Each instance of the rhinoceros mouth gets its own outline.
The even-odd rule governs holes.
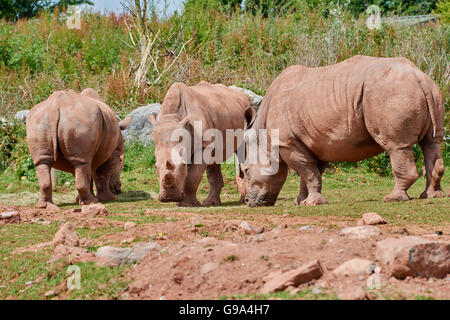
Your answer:
[[[273,196],[269,195],[248,194],[244,199],[245,203],[250,207],[272,206],[274,205],[276,201],[277,195]]]

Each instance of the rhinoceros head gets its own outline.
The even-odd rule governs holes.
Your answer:
[[[243,200],[247,205],[252,207],[257,206],[273,206],[287,176],[287,167],[281,159],[277,165],[277,170],[273,172],[273,163],[266,164],[259,161],[250,161],[248,156],[250,152],[255,153],[254,144],[256,143],[257,147],[261,148],[258,139],[258,130],[254,124],[256,115],[256,112],[251,106],[245,110],[245,115],[246,127],[245,131],[246,141],[246,161],[237,165],[236,172],[236,181]],[[252,129],[255,135],[248,135]]]
[[[179,150],[180,144],[183,140],[182,137],[174,139],[175,136],[178,137],[178,133],[184,132],[191,136],[191,128],[188,117],[181,120],[176,117],[170,116],[163,116],[157,119],[155,114],[150,114],[149,119],[153,126],[152,131],[153,139],[155,146],[156,169],[160,185],[160,189],[158,197],[161,202],[178,202],[184,199],[183,189],[185,181],[188,174],[188,164],[186,159],[182,159],[181,154],[184,150]],[[190,146],[185,147],[190,148]]]

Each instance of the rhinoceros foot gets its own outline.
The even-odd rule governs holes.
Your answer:
[[[182,201],[178,202],[177,201],[177,206],[182,207],[201,207],[201,203],[196,199],[183,199]]]
[[[75,201],[80,205],[88,205],[98,203],[99,201],[96,197],[92,196],[91,196],[87,199],[80,199],[80,197],[78,194]]]
[[[38,209],[45,209],[53,211],[57,211],[61,209],[60,208],[54,204],[52,202],[39,200],[36,205],[35,207]]]
[[[427,199],[434,198],[441,198],[445,197],[445,193],[441,190],[427,190],[422,193],[421,192],[420,198],[422,199],[424,199],[429,198]]]
[[[102,202],[113,201],[117,198],[116,197],[112,192],[104,192],[102,193],[97,195],[99,201]]]
[[[383,202],[393,202],[402,201],[406,201],[410,200],[410,198],[407,194],[406,192],[394,192],[388,195],[383,198]]]
[[[221,204],[221,202],[220,198],[215,198],[209,197],[203,201],[202,205],[205,206],[220,206]]]
[[[318,205],[325,204],[329,203],[327,201],[321,194],[317,193],[312,193],[314,194],[309,194],[308,197],[304,200],[300,202],[300,205],[309,206],[313,206]],[[294,202],[297,204],[297,198]]]

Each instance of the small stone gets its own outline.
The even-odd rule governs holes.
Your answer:
[[[219,264],[215,262],[211,262],[203,265],[200,270],[200,274],[203,275],[204,275],[218,268],[219,266]]]
[[[242,221],[240,225],[238,226],[241,228],[245,231],[246,234],[259,234],[263,232],[264,231],[264,227],[256,227],[252,225],[245,221]]]
[[[323,269],[319,261],[320,260],[314,260],[300,267],[290,271],[284,272],[279,271],[270,273],[269,275],[264,278],[266,281],[265,285],[261,288],[261,293],[271,293],[283,290],[290,286],[298,287],[299,285],[321,277],[323,273]]]
[[[0,218],[0,220],[4,221],[6,224],[13,223],[19,223],[21,219],[20,220],[20,216],[19,212],[15,211],[11,211],[9,212],[5,212],[1,213]]]
[[[304,231],[308,230],[313,229],[313,226],[309,225],[306,225],[299,228],[300,231]]]
[[[25,283],[25,286],[30,286],[34,283],[31,281],[29,281]]]
[[[124,230],[128,230],[132,229],[136,227],[136,223],[129,221],[127,222],[125,222],[124,226]]]
[[[374,212],[368,212],[363,214],[362,221],[363,225],[370,225],[385,224],[387,223],[381,216]]]
[[[51,297],[59,295],[59,292],[56,290],[51,290],[49,291],[48,291],[45,293],[45,297]]]
[[[360,275],[367,274],[368,269],[372,265],[372,261],[364,259],[357,258],[346,261],[342,264],[336,268],[332,273],[338,276],[345,276]]]
[[[96,204],[87,205],[83,205],[81,209],[82,214],[92,216],[104,216],[108,215],[108,213],[106,208],[104,205],[100,203],[96,203]]]
[[[317,287],[313,287],[312,292],[313,294],[317,295],[322,293],[322,289]]]
[[[377,236],[381,234],[381,230],[377,227],[373,226],[358,226],[354,227],[351,227],[345,228],[341,230],[341,234],[349,236],[350,239],[366,239],[372,237]]]
[[[346,250],[343,249],[340,249],[336,252],[341,253],[342,253]]]
[[[72,223],[68,222],[61,227],[55,235],[53,240],[53,244],[55,248],[59,245],[61,244],[70,247],[77,247],[79,244],[79,240],[78,235]]]
[[[97,250],[96,256],[100,258],[104,258],[108,265],[120,265],[130,263],[138,262],[144,257],[151,252],[155,250],[160,250],[161,248],[158,244],[151,242],[147,243],[137,243],[134,247],[130,248],[120,248],[109,246],[102,247]]]

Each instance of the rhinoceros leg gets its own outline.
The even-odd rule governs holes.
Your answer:
[[[207,175],[208,181],[210,185],[210,191],[209,195],[203,202],[203,206],[217,206],[221,204],[220,195],[222,189],[224,185],[222,173],[220,164],[217,164],[207,168]]]
[[[318,205],[327,203],[326,199],[321,195],[322,181],[321,176],[325,166],[321,172],[320,168],[325,164],[317,159],[314,155],[304,144],[299,141],[296,141],[296,145],[291,145],[289,149],[280,148],[280,152],[283,159],[289,167],[295,170],[301,177],[301,181],[304,181],[307,191],[307,195],[305,199],[301,200],[306,194],[306,191],[300,186],[301,190],[298,198],[294,202],[297,204],[309,206]]]
[[[36,209],[37,208],[58,209],[58,207],[53,204],[52,197],[52,192],[51,171],[51,167],[47,164],[40,164],[36,167],[36,171],[39,183],[40,189],[40,197],[36,205]]]
[[[407,193],[407,191],[413,183],[417,180],[419,176],[415,163],[413,151],[413,147],[404,148],[388,151],[391,160],[392,170],[395,177],[396,181],[393,191],[388,195],[383,198],[383,202],[406,201],[410,199]]]
[[[91,169],[90,165],[80,165],[75,168],[75,186],[78,191],[79,195],[79,205],[87,205],[99,202],[98,201],[97,198],[94,197],[91,191]]]
[[[101,167],[97,169],[94,178],[97,191],[97,197],[99,201],[114,201],[116,197],[115,196],[111,191],[110,186],[110,182],[111,176],[107,170],[111,170],[106,166],[101,166]]]
[[[297,205],[301,204],[302,201],[307,199],[309,193],[304,179],[302,178],[300,178],[300,191],[298,196],[294,201],[295,204]],[[328,164],[328,162],[326,162],[318,161],[318,168],[321,175],[322,175]]]
[[[196,197],[196,193],[204,172],[206,168],[206,165],[200,164],[192,164],[189,168],[187,177],[185,181],[183,192],[184,196],[183,201],[177,202],[177,206],[184,207],[197,207],[201,206],[201,204]]]
[[[422,151],[424,155],[426,171],[426,188],[424,192],[420,195],[420,198],[429,198],[444,197],[445,195],[441,187],[440,182],[445,170],[444,167],[441,152],[441,143],[427,140],[423,140],[420,144]]]

